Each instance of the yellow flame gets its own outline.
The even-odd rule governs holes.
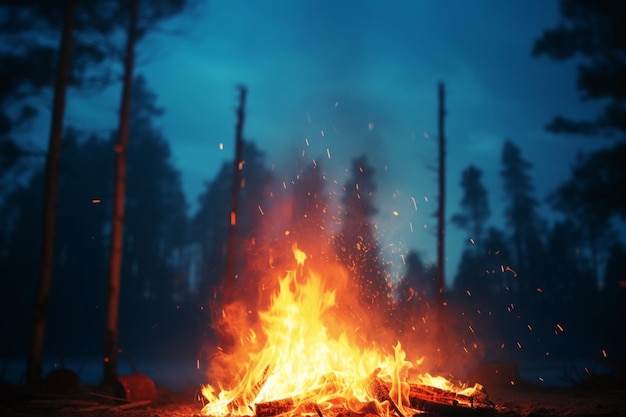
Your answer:
[[[314,403],[322,410],[338,405],[357,412],[373,412],[380,415],[388,415],[390,407],[398,409],[405,415],[409,415],[409,396],[408,372],[418,364],[405,360],[406,355],[399,342],[395,347],[393,355],[374,348],[360,348],[351,343],[345,332],[335,332],[337,315],[333,314],[337,306],[336,290],[325,287],[326,280],[332,281],[332,277],[322,277],[307,264],[307,255],[294,245],[293,252],[297,264],[279,280],[278,291],[273,295],[269,308],[259,313],[264,337],[259,338],[251,330],[247,340],[251,348],[247,355],[243,378],[231,389],[216,388],[210,385],[204,386],[202,392],[209,402],[201,411],[206,415],[253,415],[255,405],[288,398],[293,409],[305,403]],[[371,393],[368,385],[374,377],[392,384],[385,402]],[[427,384],[443,388],[452,388],[452,384],[443,378],[427,375],[425,380]],[[253,348],[255,342],[265,339],[261,349]]]

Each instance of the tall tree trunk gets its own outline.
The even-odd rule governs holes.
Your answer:
[[[437,301],[440,309],[444,306],[444,274],[445,252],[445,191],[446,193],[445,183],[445,87],[443,83],[439,83],[438,88],[439,105],[438,118],[439,151],[438,178],[439,203],[438,214],[437,249],[437,280],[438,294]]]
[[[239,86],[239,105],[237,111],[237,119],[235,141],[235,157],[233,167],[233,181],[231,195],[230,227],[228,236],[226,265],[223,288],[223,297],[222,304],[227,305],[232,301],[234,282],[236,271],[236,255],[237,249],[236,245],[237,233],[237,218],[241,185],[241,173],[243,161],[243,129],[245,117],[245,104],[247,91],[245,86]]]
[[[436,314],[437,318],[436,327],[436,332],[438,344],[438,350],[437,367],[444,368],[448,358],[449,340],[447,336],[447,329],[445,317],[445,300],[444,296],[445,270],[445,197],[446,195],[445,178],[445,87],[443,83],[439,83],[438,88],[439,109],[438,110],[438,134],[439,138],[438,167],[438,208],[437,217],[438,221],[437,238],[437,309]]]
[[[125,209],[126,169],[131,103],[131,96],[134,66],[134,49],[136,41],[136,32],[139,4],[139,0],[133,0],[131,6],[124,63],[124,72],[118,131],[118,141],[114,148],[116,159],[110,253],[109,278],[106,317],[104,340],[104,355],[103,359],[104,367],[103,385],[112,386],[117,379],[118,359],[117,355],[118,345],[118,322],[120,289],[123,246],[123,228]]]
[[[54,250],[59,171],[62,141],[62,134],[66,100],[66,95],[70,74],[70,66],[72,47],[72,34],[74,23],[74,13],[76,0],[67,0],[65,7],[64,24],[60,43],[53,103],[48,152],[46,158],[42,240],[39,270],[39,277],[34,307],[31,343],[28,359],[26,376],[28,385],[40,382],[42,370],[42,362],[49,295],[54,261]]]

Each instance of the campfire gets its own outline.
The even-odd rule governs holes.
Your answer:
[[[259,296],[258,313],[254,313],[250,299],[235,301],[224,307],[220,324],[232,337],[232,346],[219,349],[212,365],[212,384],[203,387],[202,392],[207,401],[201,414],[215,416],[245,416],[270,417],[280,415],[315,415],[319,417],[345,415],[407,416],[428,412],[445,413],[447,409],[453,412],[491,406],[480,385],[464,386],[440,376],[433,376],[420,369],[424,357],[409,358],[399,340],[388,344],[388,336],[377,330],[372,333],[371,311],[362,311],[355,303],[355,288],[344,266],[321,261],[321,256],[306,253],[294,244],[291,249],[293,256],[270,258],[270,274],[260,281],[256,290],[268,299]]]

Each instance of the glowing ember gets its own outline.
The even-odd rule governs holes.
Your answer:
[[[224,354],[226,370],[237,376],[236,381],[217,381],[218,386],[206,385],[202,391],[208,402],[201,412],[206,415],[254,415],[267,417],[288,412],[295,414],[313,413],[323,415],[339,408],[361,414],[398,415],[412,415],[419,412],[410,397],[413,391],[420,391],[422,395],[446,395],[436,390],[450,391],[451,401],[471,404],[471,396],[479,386],[462,390],[444,378],[425,375],[413,375],[421,361],[409,362],[399,342],[386,350],[359,338],[360,331],[351,323],[350,308],[340,304],[351,304],[345,293],[346,272],[340,266],[329,271],[327,265],[316,270],[305,253],[293,246],[294,261],[286,261],[285,272],[277,277],[278,284],[268,308],[258,314],[260,333],[250,329],[248,334],[240,339],[234,352]]]

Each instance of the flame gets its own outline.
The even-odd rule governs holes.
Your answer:
[[[318,414],[335,406],[340,406],[355,412],[389,415],[392,409],[401,415],[412,415],[419,411],[411,409],[409,398],[409,374],[418,368],[421,361],[411,362],[406,360],[406,354],[398,341],[392,352],[358,339],[359,329],[350,318],[350,300],[354,301],[354,294],[345,294],[346,271],[339,267],[335,268],[313,267],[305,252],[294,245],[292,249],[294,260],[290,262],[282,277],[276,277],[278,284],[267,309],[258,313],[260,333],[251,328],[245,338],[241,338],[238,352],[227,355],[227,362],[238,379],[232,387],[223,387],[220,380],[217,386],[207,385],[201,390],[208,403],[202,410],[202,414],[217,416],[229,415],[242,416],[255,414],[255,407],[269,404],[279,410],[268,415],[281,414],[313,403]],[[469,391],[461,392],[447,379],[424,374],[418,375],[415,382],[469,395]],[[379,381],[385,382],[392,387],[382,393],[374,388]]]

